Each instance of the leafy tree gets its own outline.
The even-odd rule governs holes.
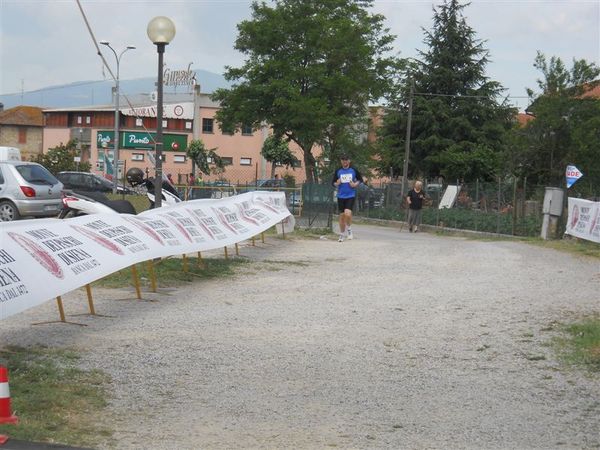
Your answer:
[[[31,161],[36,162],[42,165],[55,175],[62,171],[77,171],[89,172],[91,168],[91,164],[88,162],[83,162],[75,163],[74,158],[79,155],[79,151],[77,147],[78,143],[77,139],[73,139],[64,144],[62,143],[55,147],[51,148],[45,153],[36,155],[31,158]]]
[[[302,149],[307,181],[314,181],[315,161],[314,148],[327,142],[332,152],[340,152],[338,147],[355,123],[365,117],[368,100],[380,98],[389,88],[390,69],[395,61],[394,57],[386,55],[393,38],[383,26],[384,17],[367,12],[374,0],[276,0],[273,6],[256,2],[252,3],[252,19],[244,21],[238,25],[239,34],[234,47],[248,57],[241,68],[227,68],[225,78],[233,83],[232,89],[218,89],[212,98],[222,104],[217,116],[223,130],[231,131],[243,125],[252,125],[256,130],[265,123],[271,126],[275,134],[296,143]]]
[[[186,153],[188,157],[192,159],[198,168],[203,174],[208,175],[212,173],[222,173],[224,170],[224,164],[221,157],[215,152],[216,148],[211,149],[207,149],[202,141],[198,139],[190,141]]]
[[[274,178],[276,164],[284,165],[287,169],[290,166],[294,166],[298,161],[289,148],[288,143],[273,135],[266,139],[261,150],[261,154],[266,160],[272,164],[271,169],[271,178]]]
[[[398,91],[403,94],[401,98],[393,98],[390,104],[390,113],[386,115],[379,139],[379,170],[383,175],[392,168],[395,174],[402,172],[408,113],[409,80],[414,81],[414,94],[410,148],[409,176],[444,176],[451,180],[460,178],[467,180],[490,178],[498,171],[506,131],[510,128],[515,111],[497,100],[504,89],[498,82],[490,80],[485,74],[489,54],[463,16],[463,10],[468,4],[459,4],[458,0],[447,0],[434,10],[432,31],[425,31],[424,43],[428,46],[427,51],[419,51],[420,60],[406,62],[406,72],[399,80]]]
[[[585,60],[573,60],[573,65],[570,71],[567,69],[560,57],[551,56],[549,62],[544,54],[538,51],[534,63],[534,67],[542,72],[544,78],[536,80],[543,96],[556,95],[568,95],[581,94],[587,84],[593,82],[600,74],[600,69],[593,63],[589,63]],[[536,96],[532,89],[527,89],[529,97],[535,100]]]
[[[600,117],[600,103],[598,99],[580,96],[584,92],[598,83],[594,81],[600,74],[600,69],[593,63],[582,60],[573,60],[572,68],[567,68],[559,57],[551,57],[549,62],[544,54],[538,52],[533,66],[543,73],[543,78],[538,80],[539,94],[535,94],[532,89],[527,89],[532,102],[527,110],[536,118],[523,127],[514,129],[511,138],[514,148],[511,153],[513,157],[512,167],[518,175],[527,176],[530,183],[557,186],[564,185],[564,172],[567,164],[575,164],[585,175],[585,179],[575,185],[577,189],[585,188],[587,179],[587,193],[591,192],[591,185],[600,185],[600,159],[597,155],[597,142],[600,131],[598,117]]]

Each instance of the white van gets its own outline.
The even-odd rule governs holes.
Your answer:
[[[10,147],[0,146],[0,161],[21,161],[21,153],[19,149],[14,147]]]

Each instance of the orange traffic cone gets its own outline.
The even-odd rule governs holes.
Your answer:
[[[0,365],[0,424],[7,424],[5,423],[15,424],[18,422],[18,418],[11,413],[11,404],[7,370],[5,366]],[[0,433],[0,445],[4,444],[8,440],[8,436],[2,435]]]

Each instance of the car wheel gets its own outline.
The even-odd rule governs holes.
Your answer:
[[[0,203],[0,221],[12,221],[20,219],[20,215],[18,210],[12,202],[6,200],[1,202]]]

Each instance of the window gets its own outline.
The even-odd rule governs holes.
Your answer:
[[[214,120],[213,119],[203,118],[202,121],[202,132],[205,133],[213,133],[213,124]]]
[[[247,166],[252,165],[252,158],[242,157],[240,159],[240,165],[242,165]]]
[[[132,153],[132,155],[131,159],[134,161],[143,161],[144,159],[144,154],[142,153]]]
[[[221,157],[222,162],[224,166],[231,165],[233,164],[233,158],[231,157]]]
[[[18,142],[19,144],[23,144],[27,142],[27,131],[26,127],[19,127],[18,130]]]
[[[186,156],[184,155],[174,155],[173,160],[174,163],[185,163],[186,161]]]
[[[242,135],[251,135],[253,134],[253,130],[251,125],[243,125],[242,128]]]
[[[143,119],[141,118],[136,118],[135,122],[136,126],[140,127],[143,126]]]
[[[295,168],[300,168],[302,167],[302,163],[301,160],[297,159],[292,163],[292,167]]]

